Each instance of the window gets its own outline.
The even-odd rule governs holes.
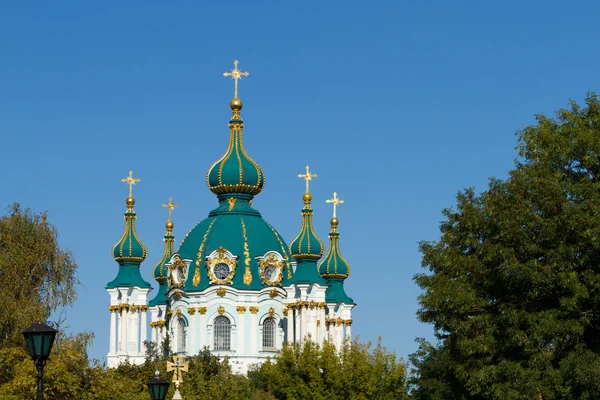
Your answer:
[[[228,318],[224,316],[217,316],[214,321],[214,350],[230,350],[231,336],[231,324]]]
[[[230,273],[230,268],[228,264],[224,263],[219,263],[215,265],[213,270],[215,275],[217,279],[222,280],[227,279]]]
[[[273,317],[269,317],[264,320],[263,325],[263,349],[274,349],[275,347],[276,326],[276,322]]]
[[[181,318],[178,319],[177,330],[177,353],[181,353],[185,352],[186,348],[185,326],[185,321]]]

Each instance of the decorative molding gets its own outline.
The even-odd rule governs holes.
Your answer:
[[[237,257],[222,247],[219,247],[217,250],[213,251],[206,262],[206,266],[208,271],[209,283],[222,285],[227,284],[233,284],[232,280],[235,275],[235,271],[237,264]],[[223,279],[219,279],[215,276],[213,268],[217,265],[222,263],[228,265],[230,269],[229,273],[227,277]]]
[[[282,309],[283,315],[287,317],[288,315],[288,308],[284,308],[283,311]]]
[[[201,315],[205,315],[207,311],[207,307],[198,307],[198,311],[200,314]]]
[[[246,307],[244,306],[237,306],[236,309],[239,315],[240,314],[244,314],[246,311]]]
[[[270,251],[261,258],[259,262],[259,271],[262,282],[262,284],[269,285],[281,285],[281,283],[283,276],[284,263],[283,258],[278,252]],[[268,267],[274,268],[276,272],[276,276],[270,281],[267,276],[266,271]]]
[[[117,305],[112,305],[114,306],[109,306],[108,309],[111,313],[113,313],[119,310],[121,308]]]
[[[188,308],[188,314],[191,315],[195,315],[196,309],[192,307],[190,308]]]
[[[259,310],[259,307],[257,306],[250,306],[249,309],[251,314],[257,314]]]
[[[221,315],[223,315],[225,311],[225,310],[224,306],[219,306],[217,310],[217,312]]]
[[[269,315],[272,317],[274,316],[275,312],[274,308],[272,307],[270,307],[268,311]]]
[[[216,290],[216,294],[221,297],[224,297],[226,294],[226,288],[224,287],[220,287]]]
[[[274,298],[278,296],[279,292],[276,288],[274,288],[269,292],[269,296],[272,298]]]
[[[201,280],[200,271],[198,267],[195,268],[195,272],[194,274],[192,284],[193,282],[193,286],[197,287],[199,284]]]
[[[180,317],[182,313],[181,309],[178,308],[176,311],[176,315],[179,317]]]

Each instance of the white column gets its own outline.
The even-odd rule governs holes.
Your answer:
[[[152,321],[151,324],[151,341],[157,344],[157,340],[156,329],[157,329],[154,321]]]
[[[336,320],[336,327],[335,325],[336,335],[336,347],[339,351],[342,347],[343,341],[343,326],[340,322],[339,324]]]
[[[351,328],[352,320],[347,320],[346,325],[346,338],[348,338],[350,343],[352,341]]]
[[[285,318],[286,332],[286,339],[288,343],[292,343],[294,342],[293,321],[293,308],[288,308],[284,317]]]
[[[326,340],[326,333],[327,329],[325,321],[325,307],[322,303],[319,306],[319,319],[320,323],[319,330],[319,342],[322,342]]]
[[[209,345],[207,341],[207,334],[206,311],[206,307],[202,307],[198,308],[198,310],[199,314],[200,312],[198,335],[199,341],[199,348],[200,350],[204,347]]]
[[[301,309],[301,341],[303,342],[306,337],[308,333],[308,317],[309,311],[308,307],[307,302],[304,302]]]
[[[196,347],[196,332],[195,325],[196,315],[195,317],[196,309],[194,308],[188,308],[188,313],[189,319],[188,324],[187,335],[189,342],[187,349],[187,356],[198,354],[198,350]]]
[[[294,342],[299,344],[300,340],[300,319],[299,314],[300,306],[296,305],[293,309],[294,319]]]
[[[147,323],[148,325],[147,316],[147,306],[142,306],[141,310],[140,323],[141,328],[140,339],[140,355],[143,356],[145,355],[145,350],[144,341],[148,341],[147,332]]]
[[[258,329],[258,317],[257,315],[259,307],[250,307],[250,311],[251,315],[250,324],[248,329],[250,330],[250,355],[254,355],[258,353],[258,341],[257,337]]]
[[[238,322],[237,337],[238,341],[237,346],[237,354],[244,355],[245,335],[245,316],[246,306],[237,306],[238,316]]]
[[[112,307],[109,307],[111,313],[110,320],[110,339],[109,354],[112,355],[116,354],[116,343],[117,339],[116,336],[117,332],[116,321],[116,310],[115,306],[110,306]]]
[[[128,334],[129,330],[128,324],[129,326],[129,308],[127,307],[128,308],[123,308],[121,316],[122,320],[123,336],[122,335],[123,343],[123,352],[128,355],[128,346],[129,338]]]
[[[138,306],[132,306],[133,310],[131,312],[131,329],[129,333],[129,355],[138,355],[140,351],[140,340],[139,335],[140,331],[139,326],[139,316],[140,314]]]
[[[124,345],[125,341],[124,334],[124,325],[123,321],[124,309],[120,308],[118,312],[118,337],[119,341],[118,342],[118,351],[119,353],[124,352]]]

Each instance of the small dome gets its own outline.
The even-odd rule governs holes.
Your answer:
[[[326,255],[319,265],[318,269],[321,276],[329,280],[335,279],[340,280],[346,279],[349,275],[351,270],[349,265],[342,255],[339,248],[339,234],[337,230],[338,219],[334,217],[331,221],[331,231],[329,235],[330,241],[330,246]]]
[[[312,197],[308,192],[303,195],[305,206],[302,211],[302,226],[300,231],[290,244],[290,249],[294,259],[299,260],[307,259],[314,260],[318,260],[323,255],[324,245],[314,231],[312,221],[313,211],[310,206],[310,201]]]
[[[165,269],[165,264],[169,262],[172,257],[174,253],[174,243],[175,239],[172,230],[172,222],[169,222],[171,229],[166,228],[168,229],[164,237],[164,250],[162,255],[160,259],[153,268],[152,272],[154,279],[160,282],[166,280],[168,272],[166,268]]]
[[[147,255],[147,248],[137,235],[135,227],[136,214],[133,209],[133,205],[130,205],[131,202],[128,197],[128,209],[125,215],[125,229],[123,234],[117,243],[113,246],[113,258],[119,263],[140,263],[144,261]]]
[[[256,195],[263,189],[265,182],[265,176],[262,170],[258,164],[248,156],[244,147],[243,140],[243,123],[239,116],[239,109],[241,109],[241,99],[238,104],[232,104],[232,109],[234,114],[229,124],[230,132],[229,142],[225,154],[210,167],[207,173],[206,179],[210,190],[217,195],[226,194],[245,194]]]

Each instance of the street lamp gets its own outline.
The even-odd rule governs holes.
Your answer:
[[[36,322],[22,332],[25,338],[28,348],[29,353],[36,366],[38,374],[37,379],[37,400],[43,400],[43,370],[47,360],[48,360],[57,330],[41,322]]]
[[[154,378],[147,383],[150,394],[152,400],[165,400],[170,384],[169,382],[159,377],[159,371],[156,371]]]

